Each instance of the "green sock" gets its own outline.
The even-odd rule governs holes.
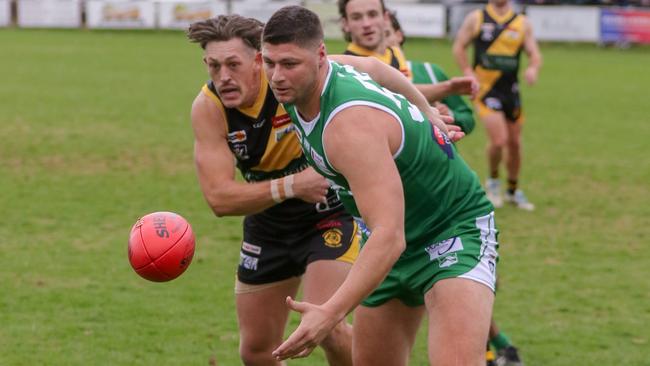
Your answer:
[[[499,332],[498,334],[490,339],[490,344],[491,342],[492,346],[496,348],[496,350],[501,350],[511,345],[510,339],[502,332]]]

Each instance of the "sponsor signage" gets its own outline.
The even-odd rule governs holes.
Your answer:
[[[158,27],[168,29],[187,29],[191,23],[222,15],[227,13],[227,7],[225,2],[215,1],[160,1],[158,11]]]
[[[390,8],[396,12],[397,18],[402,26],[406,37],[425,37],[440,38],[445,36],[446,32],[446,10],[444,5],[440,4],[422,4],[400,3],[396,2]]]
[[[285,6],[292,5],[301,5],[301,0],[278,0],[274,1],[260,0],[232,0],[232,9],[231,13],[236,14],[257,19],[263,22],[267,22],[268,20],[274,12]],[[287,26],[291,26],[289,23]]]
[[[539,40],[560,41],[574,41],[597,42],[599,38],[599,28],[598,26],[600,11],[598,7],[578,6],[530,6],[526,8],[526,14],[532,27],[534,36]]]
[[[97,0],[87,0],[86,6],[87,24],[88,28],[127,28],[131,29],[142,28],[155,28],[155,20],[154,3],[150,1],[140,0],[123,1]]]
[[[36,27],[59,28],[76,28],[81,26],[81,0],[19,0],[17,3],[17,23],[19,27]],[[0,10],[0,20],[2,11]],[[4,2],[0,4],[4,5]]]
[[[10,25],[11,21],[10,12],[10,4],[9,0],[0,0],[0,27],[4,27]]]
[[[606,42],[615,42],[650,43],[650,10],[634,9],[608,9],[602,8],[600,19],[600,31],[601,41]]]

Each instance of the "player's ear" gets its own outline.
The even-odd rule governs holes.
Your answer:
[[[319,62],[319,63],[322,67],[326,62],[328,62],[327,58],[327,54],[326,49],[324,42],[321,42],[318,48]]]
[[[207,59],[207,58],[205,55],[202,59],[203,63],[206,65],[208,64]]]
[[[261,51],[257,51],[255,57],[255,64],[259,66],[263,65],[262,64],[262,55]]]
[[[350,33],[347,21],[345,17],[341,17],[343,18],[340,18],[340,24],[341,28],[344,33]]]

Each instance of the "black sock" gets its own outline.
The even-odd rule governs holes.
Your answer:
[[[508,179],[507,184],[508,182],[507,192],[513,196],[517,188],[518,182],[516,179],[512,180],[513,179]]]

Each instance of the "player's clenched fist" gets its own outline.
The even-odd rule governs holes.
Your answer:
[[[293,190],[296,197],[311,203],[326,202],[326,196],[329,185],[325,178],[316,172],[313,168],[309,167],[301,172],[294,175]]]

